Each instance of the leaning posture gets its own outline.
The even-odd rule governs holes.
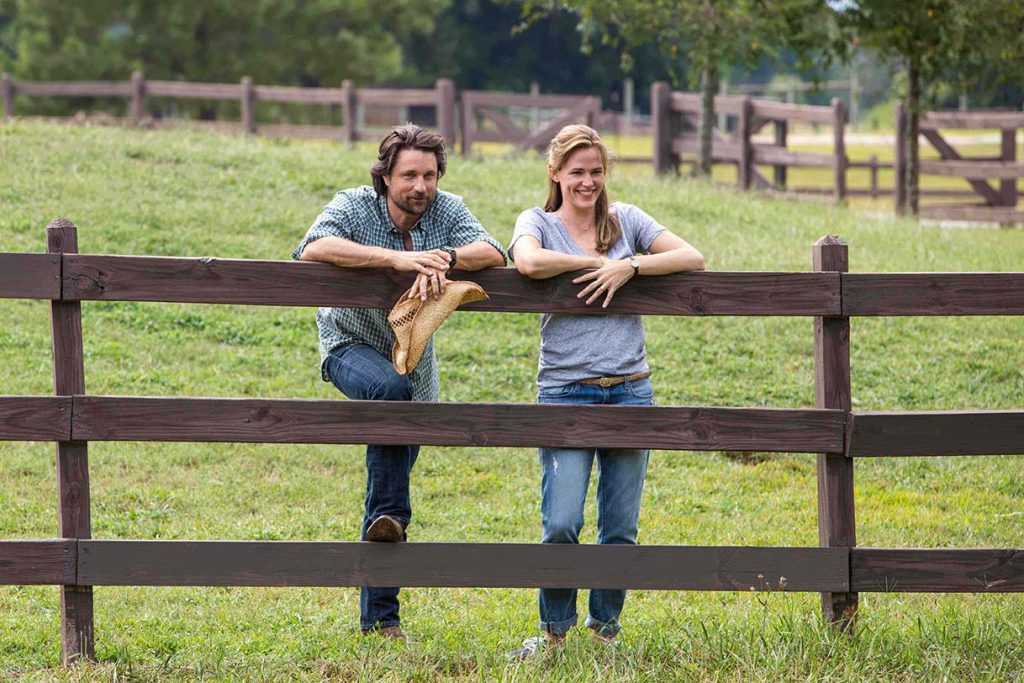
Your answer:
[[[576,297],[607,308],[617,291],[637,277],[704,269],[703,255],[635,205],[609,202],[606,182],[608,151],[595,130],[579,124],[563,128],[550,144],[548,156],[548,197],[544,208],[527,209],[518,218],[509,252],[519,272],[530,278],[547,278],[571,271],[587,271],[572,281],[582,286]],[[645,336],[639,315],[577,315],[549,314],[542,317],[537,401],[544,403],[653,405],[651,373],[645,357]],[[543,543],[579,543],[587,485],[595,458],[599,469],[597,493],[598,520],[597,541],[601,544],[636,544],[641,498],[649,453],[646,449],[540,448]],[[531,656],[544,645],[559,645],[577,621],[576,588],[540,589],[539,602],[541,637],[528,639],[512,656]],[[620,630],[619,619],[626,591],[618,589],[591,590],[586,625],[600,642],[612,642]]]
[[[486,232],[459,197],[436,189],[446,169],[446,155],[443,138],[408,123],[392,130],[381,140],[377,162],[371,167],[372,185],[339,191],[310,228],[292,255],[297,260],[320,261],[348,268],[382,267],[416,274],[410,297],[437,297],[445,291],[447,273],[452,267],[469,271],[506,264],[501,245]],[[387,321],[387,309],[319,308],[317,315],[322,376],[350,399],[364,400],[435,401],[438,396],[438,372],[432,339],[410,375],[398,374],[391,359],[395,336]],[[412,515],[409,492],[410,475],[420,446],[392,445],[368,445],[366,449],[367,484],[361,540],[387,542],[403,541]],[[360,626],[364,634],[377,633],[404,640],[400,626],[398,588],[362,588]]]

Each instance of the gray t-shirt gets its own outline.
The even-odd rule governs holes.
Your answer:
[[[544,314],[541,323],[541,344],[538,375],[539,388],[550,388],[589,378],[626,375],[647,371],[644,330],[640,316]],[[525,211],[518,217],[508,255],[514,259],[514,246],[521,236],[531,236],[538,240],[542,248],[567,254],[585,256],[585,252],[576,244],[557,215],[535,207]],[[615,201],[610,209],[618,218],[624,235],[604,255],[610,259],[621,259],[634,254],[646,253],[657,236],[666,228],[636,206]],[[598,308],[603,299],[599,299],[590,305]]]

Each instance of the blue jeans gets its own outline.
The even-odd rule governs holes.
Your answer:
[[[584,520],[584,504],[593,463],[596,455],[599,470],[597,492],[597,543],[636,545],[642,493],[649,451],[638,449],[570,449],[542,448],[539,453],[542,470],[542,505],[543,543],[578,543]],[[605,388],[594,385],[576,383],[539,390],[539,403],[653,405],[653,391],[649,378]],[[554,635],[564,634],[577,623],[576,588],[545,589],[539,593],[540,628]],[[618,621],[627,591],[620,589],[591,589],[589,596],[589,610],[586,626],[605,636],[614,637],[621,629]]]
[[[365,540],[367,530],[373,521],[382,515],[389,515],[407,525],[412,517],[409,490],[410,475],[418,455],[419,446],[394,445],[368,445],[366,451],[367,482],[361,540]],[[335,350],[325,361],[325,368],[333,384],[351,400],[412,400],[411,385],[408,377],[397,373],[390,360],[368,345],[354,344]],[[363,630],[399,625],[399,588],[365,588],[361,589],[361,610],[360,625]]]

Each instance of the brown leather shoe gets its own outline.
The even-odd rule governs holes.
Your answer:
[[[388,515],[381,515],[369,527],[366,534],[366,540],[373,542],[400,542],[404,540],[405,527],[400,521],[395,518]]]
[[[363,636],[378,635],[385,638],[397,641],[407,642],[407,637],[398,625],[362,630]]]

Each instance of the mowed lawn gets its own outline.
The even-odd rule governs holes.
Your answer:
[[[518,665],[503,655],[537,630],[536,591],[491,589],[414,589],[403,592],[403,619],[412,641],[407,647],[358,635],[358,589],[102,588],[95,590],[97,665],[60,670],[58,591],[53,587],[0,587],[0,671],[21,680],[448,680],[1010,680],[1024,677],[1024,604],[1018,596],[864,594],[857,633],[847,639],[821,625],[818,595],[636,591],[627,599],[620,648],[601,648],[578,631],[557,654]],[[43,252],[47,221],[65,215],[78,224],[81,252],[284,259],[336,189],[367,182],[373,148],[183,132],[174,133],[16,123],[0,126],[0,251]],[[365,485],[362,447],[98,443],[90,445],[93,534],[102,539],[356,540]],[[657,179],[632,171],[611,177],[612,196],[641,206],[703,251],[711,270],[810,271],[812,242],[827,233],[848,241],[852,271],[1024,271],[1024,231],[993,229],[946,230],[825,205],[768,199],[680,179]],[[83,307],[87,390],[99,394],[314,398],[342,398],[319,378],[314,309],[87,302]],[[652,454],[641,522],[642,544],[812,546],[817,544],[814,455],[657,452]],[[855,319],[852,323],[853,397],[856,410],[1022,409],[1024,401],[1024,319],[994,318]],[[856,471],[858,542],[864,546],[1021,547],[1024,536],[1024,469],[1015,457],[858,460]],[[647,318],[648,346],[661,405],[813,407],[812,323],[809,318]],[[412,541],[535,542],[539,537],[539,469],[533,449],[424,448],[414,473]],[[459,312],[446,321],[438,336],[443,401],[531,402],[537,357],[538,315]],[[545,198],[545,168],[538,156],[453,160],[441,187],[462,195],[485,225],[506,244],[518,213]],[[57,532],[53,444],[0,443],[0,538],[53,538]],[[0,300],[0,395],[52,394],[48,302]],[[593,490],[583,539],[594,539]]]

